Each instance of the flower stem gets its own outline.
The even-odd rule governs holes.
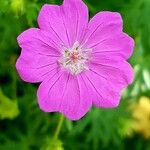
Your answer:
[[[63,124],[63,122],[65,118],[61,113],[59,120],[56,130],[53,137],[54,140],[57,140],[62,126]]]

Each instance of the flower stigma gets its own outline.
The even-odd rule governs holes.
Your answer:
[[[91,51],[91,49],[84,48],[81,46],[80,46],[79,42],[75,42],[72,47],[73,48],[66,48],[66,46],[63,50],[61,59],[59,60],[59,64],[60,63],[62,67],[69,71],[72,75],[76,75],[81,73],[82,71],[87,70],[88,70],[87,61],[88,63],[89,58],[89,54]]]

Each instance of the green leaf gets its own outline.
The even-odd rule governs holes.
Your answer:
[[[24,12],[24,0],[11,0],[11,8],[13,12],[17,15],[19,14],[23,14]]]
[[[13,119],[18,116],[19,113],[18,104],[16,100],[11,100],[3,94],[1,90],[0,91],[0,119]]]
[[[44,145],[42,146],[40,150],[65,150],[63,148],[63,144],[60,140],[51,138],[46,138]]]

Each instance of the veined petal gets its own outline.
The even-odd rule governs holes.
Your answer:
[[[107,39],[101,41],[96,44],[94,44],[88,47],[92,49],[92,55],[97,55],[97,57],[101,55],[112,56],[112,59],[114,55],[119,56],[125,59],[128,59],[131,55],[133,51],[134,46],[134,42],[133,39],[126,34],[124,33],[120,33],[120,34],[113,36],[115,35],[113,35]]]
[[[85,45],[95,44],[100,41],[106,39],[111,36],[118,33],[122,32],[122,19],[119,13],[115,12],[111,12],[103,11],[105,12],[100,12],[93,17],[90,21],[88,25],[87,33],[86,34],[84,38],[84,42],[88,44]]]
[[[31,82],[42,82],[46,75],[48,75],[51,71],[52,70],[58,68],[57,60],[59,59],[60,53],[57,48],[51,47],[53,46],[48,40],[50,41],[50,39],[46,36],[44,32],[38,29],[29,29],[22,33],[17,39],[19,44],[22,49],[21,54],[16,63],[16,67],[18,71],[20,76],[24,81]]]
[[[48,54],[52,54],[56,55],[60,54],[60,48],[63,46],[61,46],[59,41],[57,41],[57,39],[50,33],[46,31],[38,29],[39,28],[31,28],[27,30],[20,34],[17,38],[18,43],[21,48],[25,48],[25,49],[27,48],[29,50],[34,51],[38,53],[47,55]]]
[[[89,66],[90,70],[91,70],[98,73],[99,74],[111,83],[112,82],[117,89],[120,90],[133,82],[134,75],[133,74],[133,70],[130,64],[124,60],[118,60],[120,61],[110,58],[112,59],[108,59],[107,57],[102,57],[98,60],[100,61],[94,61],[90,63],[89,62]]]
[[[70,76],[68,83],[68,86],[66,87],[66,91],[64,95],[63,104],[62,102],[61,110],[65,116],[66,115],[69,119],[74,120],[78,120],[82,117],[88,112],[92,105],[92,94],[91,90],[87,87],[85,82],[82,78],[80,74],[79,76],[75,77],[74,76]]]
[[[51,57],[46,56],[42,55],[44,56],[31,52],[28,52],[24,50],[22,50],[20,57],[17,59],[16,66],[18,72],[22,80],[23,80],[27,82],[35,83],[43,81],[45,77],[50,76],[48,75],[52,72],[50,71],[57,69],[59,67],[57,63],[56,58],[55,59],[51,59]]]
[[[100,12],[93,17],[89,23],[88,30],[88,31],[85,37],[85,47],[91,48],[93,52],[91,53],[97,53],[98,55],[103,54],[111,56],[116,55],[117,55],[124,58],[124,59],[128,59],[131,55],[133,51],[134,46],[134,42],[132,38],[127,35],[128,34],[123,33],[122,28],[122,19],[119,13],[113,12]]]
[[[83,76],[86,83],[88,87],[92,92],[93,93],[92,98],[93,105],[95,105],[97,107],[106,108],[110,108],[117,107],[119,103],[120,99],[120,93],[114,89],[114,87],[110,84],[109,83],[107,80],[100,75],[92,71],[89,71],[85,73],[84,76]]]
[[[87,81],[89,81],[93,87],[93,89],[95,92],[95,94],[92,94],[96,97],[94,98],[93,96],[93,103],[98,107],[115,107],[119,104],[120,96],[122,89],[126,87],[133,82],[133,71],[131,66],[124,60],[118,60],[120,61],[111,58],[111,60],[109,59],[104,58],[100,57],[98,61],[93,62],[89,63],[89,71],[86,72],[85,75],[87,77]],[[95,96],[96,94],[97,96],[97,97]]]
[[[72,45],[73,45],[75,41],[78,41],[80,43],[83,37],[86,32],[86,31],[88,24],[89,15],[88,14],[88,9],[87,7],[82,0],[64,0],[64,2],[62,6],[62,11],[64,18],[65,23],[68,30],[68,34],[71,46]]]
[[[51,31],[49,32],[55,34],[55,36],[59,38],[63,45],[67,46],[68,47],[72,46],[75,41],[80,41],[84,33],[88,23],[88,10],[85,4],[80,0],[65,0],[63,4],[64,5],[59,6],[55,5],[51,5],[45,4],[42,8],[38,17],[38,22],[39,26],[41,29]]]
[[[57,111],[62,113],[67,117],[72,120],[77,120],[84,116],[85,114],[90,108],[92,104],[92,102],[89,96],[88,91],[88,90],[85,83],[80,78],[82,77],[78,77],[78,78],[66,72],[59,72],[59,73],[49,80],[48,78],[42,82],[42,83],[39,88],[37,93],[38,97],[38,102],[41,109],[42,110],[46,112],[57,112]]]

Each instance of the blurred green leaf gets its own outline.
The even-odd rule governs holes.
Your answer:
[[[40,150],[64,150],[63,147],[63,145],[61,141],[57,139],[49,138],[47,138],[44,144]]]
[[[3,94],[1,90],[0,91],[0,119],[13,119],[19,115],[19,113],[18,104],[16,100],[11,100]]]
[[[11,8],[14,13],[18,16],[19,14],[23,14],[24,12],[24,0],[11,0]]]

